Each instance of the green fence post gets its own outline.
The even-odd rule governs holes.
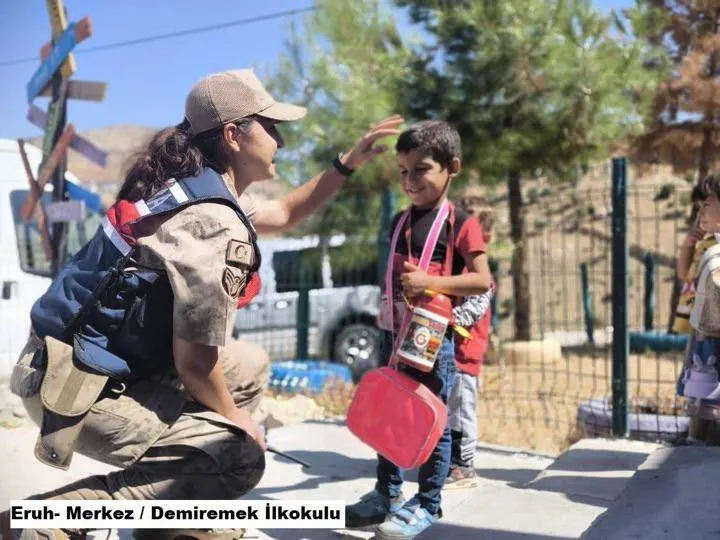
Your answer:
[[[298,297],[296,309],[297,325],[296,359],[304,360],[309,358],[309,340],[310,318],[310,304],[309,299],[310,285],[310,273],[301,260],[301,267],[299,271]]]
[[[654,326],[654,320],[655,300],[654,293],[655,283],[654,260],[652,254],[647,253],[644,257],[645,273],[644,309],[644,327],[645,331],[651,331]]]
[[[628,250],[627,227],[627,158],[613,158],[612,163],[612,318],[613,332],[612,355],[612,423],[613,435],[626,438],[629,434],[629,421],[627,371],[629,352],[628,313]]]
[[[588,267],[587,263],[583,263],[580,265],[581,277],[582,299],[583,305],[585,325],[587,335],[589,343],[594,345],[594,323],[592,313],[592,302],[590,292],[588,272]]]
[[[495,293],[491,299],[490,305],[491,313],[491,328],[493,332],[497,332],[499,324],[499,314],[497,308],[497,303],[499,294],[500,264],[498,260],[490,256],[488,259],[489,268],[493,279],[495,281],[496,289]]]

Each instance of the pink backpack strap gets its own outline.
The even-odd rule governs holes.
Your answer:
[[[437,214],[431,228],[425,243],[418,266],[422,271],[427,271],[441,231],[450,213],[450,203],[446,200],[442,205]],[[397,350],[401,339],[407,331],[412,315],[409,310],[407,311],[401,324],[400,330],[397,334],[393,350]],[[395,250],[394,249],[401,227],[397,227],[394,236],[395,243],[391,248],[391,257],[394,259]],[[394,353],[390,360],[389,366],[394,368],[397,363]],[[390,274],[389,288],[386,288],[392,298],[392,274]],[[394,314],[391,308],[391,325],[393,321]],[[392,263],[388,265],[388,270],[392,273]],[[408,211],[405,216],[407,220]],[[386,280],[386,287],[388,283]]]

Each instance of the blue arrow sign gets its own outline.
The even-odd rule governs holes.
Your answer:
[[[95,212],[100,213],[102,208],[101,199],[99,195],[88,190],[79,185],[67,180],[65,182],[65,186],[68,197],[73,200],[84,201],[87,208]]]
[[[90,26],[89,19],[85,18],[78,23],[71,23],[58,39],[48,57],[39,67],[26,86],[28,103],[31,103],[36,96],[42,92],[56,72],[67,58],[76,45],[84,39],[90,36],[92,31]]]

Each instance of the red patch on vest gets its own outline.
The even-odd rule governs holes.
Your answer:
[[[237,308],[240,309],[248,305],[260,291],[261,285],[261,280],[259,275],[256,271],[250,274],[250,275],[246,285],[238,300]]]
[[[141,217],[136,208],[134,203],[124,200],[119,200],[108,209],[107,218],[112,225],[123,237],[131,246],[135,246],[137,241],[133,234],[131,225]]]

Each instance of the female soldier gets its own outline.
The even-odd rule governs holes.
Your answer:
[[[93,476],[33,498],[88,499],[236,499],[257,485],[264,471],[264,435],[251,416],[267,383],[268,357],[260,347],[230,340],[235,310],[257,292],[259,257],[254,234],[291,229],[322,206],[341,188],[350,174],[387,149],[373,144],[380,138],[398,134],[402,118],[393,115],[370,130],[348,153],[339,155],[327,170],[280,200],[256,204],[244,192],[249,185],[275,176],[274,154],[284,144],[275,124],[302,118],[306,112],[302,107],[276,102],[250,69],[211,74],[195,85],[187,97],[184,123],[158,132],[130,169],[115,204],[95,237],[66,265],[32,310],[33,333],[13,373],[11,387],[23,400],[31,418],[42,427],[34,455],[47,464],[67,469],[73,450],[122,469],[104,476]]]

